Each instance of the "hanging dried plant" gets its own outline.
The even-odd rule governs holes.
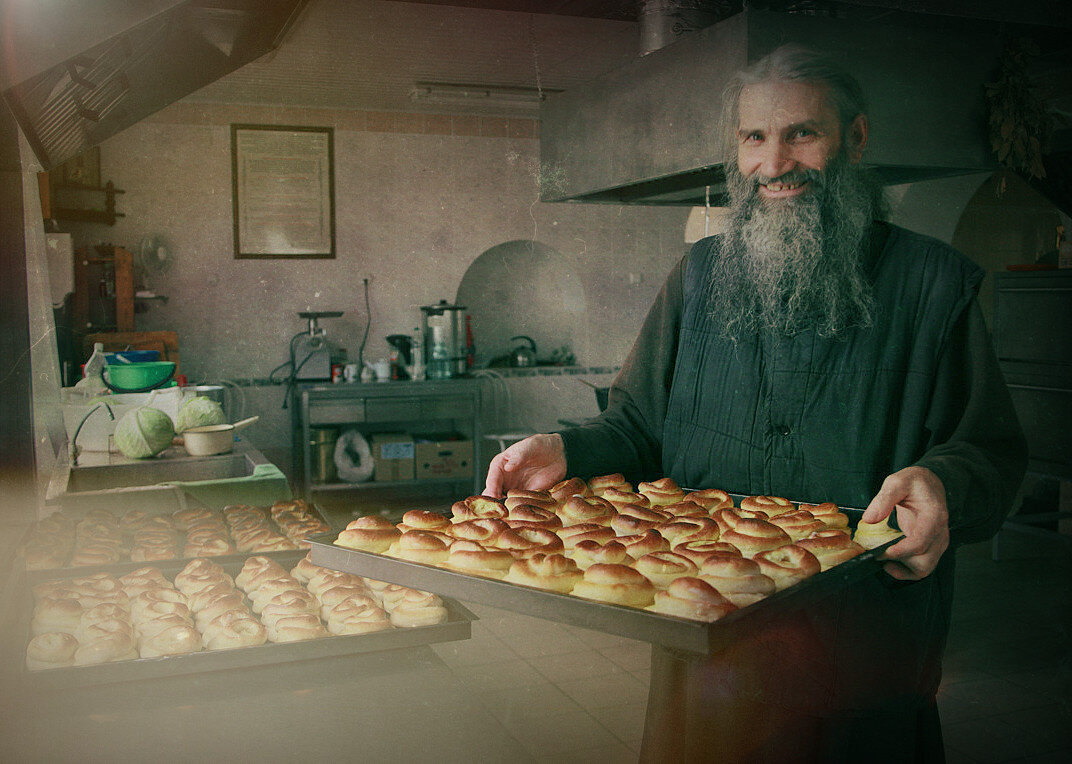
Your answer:
[[[992,148],[1001,164],[1028,177],[1044,178],[1046,174],[1042,158],[1047,143],[1053,132],[1055,119],[1039,96],[1027,72],[1026,58],[1040,54],[1037,45],[1029,39],[1020,39],[1007,46],[1000,59],[997,79],[985,86],[989,115],[989,135]]]

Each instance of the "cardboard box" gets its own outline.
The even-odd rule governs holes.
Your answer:
[[[471,478],[473,474],[473,442],[453,433],[414,435],[415,442],[416,478],[421,479],[438,479]]]
[[[393,482],[414,479],[414,441],[411,435],[403,433],[383,433],[372,435],[371,442],[374,465],[374,482]]]

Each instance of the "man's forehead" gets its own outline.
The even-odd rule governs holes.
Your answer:
[[[782,125],[806,122],[821,122],[836,121],[836,111],[831,101],[828,87],[820,83],[774,80],[745,85],[740,94],[738,105],[740,127],[756,127],[749,123]]]

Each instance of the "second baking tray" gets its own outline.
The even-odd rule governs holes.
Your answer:
[[[493,579],[477,577],[445,569],[337,546],[322,537],[311,539],[310,557],[314,564],[514,612],[600,631],[693,653],[713,654],[770,619],[821,600],[880,569],[879,555],[893,540],[747,607],[736,610],[718,621],[707,623],[665,615],[641,609],[599,602]]]

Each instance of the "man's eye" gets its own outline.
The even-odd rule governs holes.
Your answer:
[[[750,133],[743,136],[743,142],[748,143],[757,143],[763,141],[763,136],[758,133]]]
[[[807,139],[812,137],[816,134],[811,129],[805,128],[800,128],[791,133],[791,138],[795,140]]]

